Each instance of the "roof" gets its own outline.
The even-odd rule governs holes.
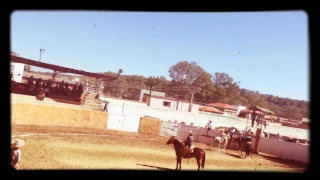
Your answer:
[[[207,106],[202,106],[198,109],[201,111],[210,112],[219,114],[223,114],[223,112],[213,107]]]
[[[236,112],[237,108],[231,106],[231,105],[224,103],[211,103],[206,105],[209,106],[213,107],[226,109],[231,110],[235,110]]]
[[[45,63],[38,61],[28,59],[16,56],[15,56],[11,54],[11,61],[14,62],[26,64],[33,66],[35,66],[53,70],[56,71],[67,73],[71,73],[76,74],[93,77],[98,78],[102,78],[105,80],[116,80],[118,76],[116,77],[102,74],[98,73],[94,73],[88,72],[82,70],[78,70],[70,68],[59,66],[51,64]]]
[[[265,113],[267,113],[276,114],[274,112],[267,109],[256,106],[253,106],[248,109],[251,110],[261,111]]]

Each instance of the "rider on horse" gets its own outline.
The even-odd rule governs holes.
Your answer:
[[[235,140],[236,136],[236,130],[233,126],[230,132],[232,142],[233,141]]]
[[[193,149],[193,143],[194,139],[192,134],[193,134],[191,130],[189,133],[189,135],[184,143],[187,150],[187,152],[188,158],[190,154],[192,149]],[[184,154],[183,155],[184,157]]]

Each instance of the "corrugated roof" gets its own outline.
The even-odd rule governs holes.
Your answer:
[[[71,73],[76,74],[93,77],[98,78],[104,78],[104,80],[108,80],[112,81],[113,80],[117,80],[118,76],[115,76],[117,77],[101,74],[97,73],[93,73],[75,69],[64,67],[46,63],[41,62],[29,59],[11,55],[11,61],[14,62],[26,64],[38,67],[40,67],[57,71],[67,73]]]

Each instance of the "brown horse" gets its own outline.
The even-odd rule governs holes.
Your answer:
[[[200,169],[200,162],[202,159],[202,163],[201,165],[202,169],[204,168],[205,164],[205,159],[206,155],[205,151],[200,148],[195,147],[191,153],[184,156],[183,157],[183,152],[185,148],[185,146],[173,136],[165,143],[168,145],[173,144],[174,149],[176,154],[176,169],[174,170],[180,170],[181,168],[181,159],[184,158],[196,158],[197,163],[198,167],[198,172]],[[179,169],[178,167],[179,164]]]
[[[244,151],[246,152],[245,157],[245,158],[249,156],[251,153],[251,157],[252,159],[253,146],[251,140],[249,140],[243,136],[238,136],[236,141],[239,143],[240,151],[241,151],[240,158],[242,157],[242,152]]]

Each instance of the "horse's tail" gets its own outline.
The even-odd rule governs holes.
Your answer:
[[[204,155],[203,160],[202,158],[202,163],[201,167],[204,168],[205,167],[205,163],[206,155],[205,151],[203,151]]]

